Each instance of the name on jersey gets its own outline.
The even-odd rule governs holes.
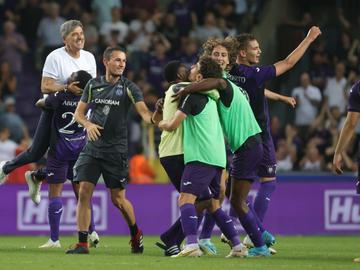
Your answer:
[[[245,83],[246,81],[246,77],[241,76],[237,76],[229,74],[228,73],[226,77],[228,77],[226,78],[233,82],[237,84],[240,83]]]
[[[76,107],[78,105],[78,101],[68,101],[64,100],[62,104],[63,106],[67,106]]]
[[[98,98],[94,99],[94,102],[97,104],[102,104],[109,105],[120,106],[120,101],[108,99],[101,99]]]

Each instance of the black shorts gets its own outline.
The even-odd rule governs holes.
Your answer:
[[[160,161],[170,180],[177,191],[180,192],[180,188],[182,175],[185,167],[184,162],[184,155],[176,155],[172,156],[168,156],[160,158]]]
[[[107,188],[112,189],[120,188],[121,189],[125,189],[128,182],[128,163],[127,154],[123,153],[108,153],[105,155],[98,155],[94,156],[86,151],[82,151],[74,167],[74,175],[75,181],[81,182],[84,181],[92,183],[96,186],[101,174],[103,177],[104,181]]]

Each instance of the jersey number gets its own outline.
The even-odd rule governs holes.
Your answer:
[[[62,114],[62,118],[64,119],[69,118],[70,120],[70,122],[63,127],[59,129],[60,134],[61,133],[68,134],[74,134],[75,132],[75,130],[72,130],[68,128],[73,125],[76,121],[75,120],[74,113],[70,112],[66,112]],[[82,126],[79,124],[78,126],[81,128]],[[68,117],[69,116],[71,117]]]

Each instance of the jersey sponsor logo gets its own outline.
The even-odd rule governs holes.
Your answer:
[[[78,103],[78,101],[68,101],[64,100],[62,104],[63,106],[67,106],[76,107]]]
[[[324,204],[325,229],[330,231],[343,230],[360,230],[360,197],[356,194],[355,190],[331,190],[324,190]]]
[[[276,165],[269,165],[271,166],[267,166],[267,168],[268,174],[273,175],[271,174],[276,174]]]
[[[103,111],[104,115],[108,115],[110,111],[110,106],[109,105],[105,105],[103,109]]]
[[[120,101],[109,99],[103,99],[97,98],[93,101],[97,104],[102,104],[116,106],[120,106]]]
[[[123,86],[121,85],[117,85],[115,89],[116,89],[115,92],[116,95],[119,96],[123,95],[124,90],[123,92]]]
[[[48,215],[48,208],[49,200],[47,191],[41,191],[42,200],[38,206],[34,204],[28,194],[28,191],[22,190],[17,192],[17,228],[19,231],[36,232],[42,231],[47,232],[49,231]],[[60,231],[70,231],[72,232],[77,230],[76,219],[76,213],[77,201],[74,195],[73,191],[67,190],[62,193],[63,208],[58,211],[63,211],[60,223]],[[108,194],[106,190],[99,190],[94,192],[93,199],[92,198],[94,220],[97,231],[103,231],[108,229],[107,219],[108,205],[107,206],[108,198]]]

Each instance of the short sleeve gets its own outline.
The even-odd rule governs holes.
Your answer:
[[[244,82],[249,80],[253,81],[256,83],[257,87],[259,87],[263,86],[265,82],[270,80],[276,77],[276,70],[274,65],[260,66],[250,66],[244,65],[240,64],[242,65],[234,65],[230,72],[230,75],[239,76],[245,81],[240,81],[242,82],[240,83],[246,83]]]
[[[49,94],[45,99],[45,105],[47,108],[56,109],[61,103],[61,99],[62,101],[64,97],[64,93],[62,92],[58,92],[54,94]]]
[[[252,69],[253,75],[255,78],[258,85],[261,85],[270,80],[276,77],[276,70],[274,66],[273,65],[269,65],[267,66],[251,67]]]
[[[45,77],[49,77],[53,79],[59,79],[58,77],[59,71],[58,62],[56,58],[56,54],[52,53],[50,53],[46,58],[43,69],[42,76]]]
[[[196,115],[200,113],[205,107],[208,100],[208,98],[206,95],[198,94],[190,94],[186,96],[182,102],[181,106],[179,108],[180,111],[187,115]]]
[[[91,93],[92,85],[92,81],[94,80],[90,80],[85,87],[85,89],[84,89],[80,100],[85,103],[89,103],[91,102],[91,98],[93,97],[91,97],[92,91]]]
[[[127,89],[126,89],[128,96],[132,102],[134,104],[138,102],[144,101],[143,94],[139,87],[134,83],[129,81],[129,83],[127,85]]]

